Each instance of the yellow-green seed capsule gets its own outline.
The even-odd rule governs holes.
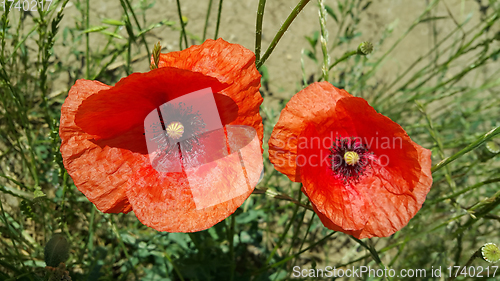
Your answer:
[[[347,164],[352,166],[356,164],[359,160],[359,156],[356,152],[352,151],[349,151],[344,154],[344,159]]]
[[[184,126],[179,122],[171,122],[166,128],[167,135],[171,138],[173,139],[177,139],[181,138],[184,132]]]
[[[486,243],[481,249],[481,253],[484,260],[490,263],[495,263],[499,261],[500,259],[500,250],[496,244],[490,243]]]
[[[360,55],[366,55],[370,54],[373,50],[373,44],[369,42],[363,42],[358,46],[357,53]]]

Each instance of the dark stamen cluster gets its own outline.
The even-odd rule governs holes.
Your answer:
[[[347,137],[343,138],[338,137],[330,149],[331,154],[328,156],[331,160],[331,168],[337,177],[345,183],[357,182],[364,173],[368,165],[373,153],[368,152],[368,149],[362,144],[360,140],[352,137],[350,138]],[[345,161],[344,156],[349,151],[357,153],[360,159],[354,165],[350,165]]]
[[[159,148],[162,152],[162,154],[168,154],[173,149],[178,149],[177,140],[169,137],[165,130],[167,125],[173,122],[179,122],[184,128],[183,136],[187,137],[179,143],[185,151],[191,151],[194,143],[198,143],[197,135],[203,134],[206,125],[198,112],[193,112],[192,106],[187,106],[182,102],[176,105],[169,103],[162,105],[158,111],[160,114],[160,124],[152,124],[152,132],[155,133],[152,139],[151,139],[159,144]]]

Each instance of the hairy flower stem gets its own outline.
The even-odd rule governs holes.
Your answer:
[[[231,271],[230,280],[233,281],[234,279],[234,273],[236,264],[235,263],[235,256],[234,245],[235,225],[235,216],[234,214],[230,216],[230,227],[227,231],[228,235],[228,241],[230,242],[229,247],[231,263]]]
[[[86,72],[85,77],[86,79],[90,79],[90,46],[89,35],[90,35],[87,31],[86,36],[86,51],[85,56]],[[85,25],[85,29],[88,30],[90,26],[89,23],[90,13],[89,11],[90,7],[89,0],[87,0],[86,3],[86,8]]]
[[[124,0],[126,7],[128,7],[129,10],[135,23],[136,23],[138,29],[141,30],[143,30],[142,29],[132,6],[129,0]],[[151,57],[150,51],[149,50],[148,45],[145,38],[145,33],[140,34],[141,40],[146,50],[148,58],[149,57]]]
[[[301,0],[295,7],[280,28],[278,32],[273,39],[270,45],[261,59],[257,61],[256,66],[258,70],[265,62],[269,57],[286,31],[293,21],[302,10],[310,1],[311,0]]]
[[[206,39],[206,36],[208,25],[210,14],[212,6],[212,4],[213,0],[210,0],[208,5],[207,12],[205,20],[203,35],[202,39],[203,43]]]
[[[339,63],[354,55],[356,55],[358,53],[357,50],[353,50],[353,51],[346,52],[343,56],[336,60],[328,69],[329,70],[330,70]]]
[[[260,0],[259,2],[257,14],[256,25],[256,34],[255,49],[256,61],[259,61],[260,59],[261,48],[262,30],[264,12],[265,8],[266,0]]]
[[[221,14],[222,12],[223,0],[220,0],[219,2],[218,13],[216,27],[214,39],[217,39],[218,37],[219,30],[220,24]]]
[[[469,152],[478,147],[484,143],[490,140],[495,136],[500,134],[500,125],[489,132],[480,137],[474,142],[470,144],[466,147],[453,155],[443,160],[434,166],[433,166],[431,170],[432,172],[433,173],[439,170],[451,162],[455,160],[461,156]]]
[[[179,0],[177,0],[177,8],[180,22],[182,31],[181,32],[181,39],[179,42],[180,51],[181,50],[183,50],[182,45],[182,38],[184,39],[185,47],[186,48],[188,48],[188,44],[187,37],[185,29],[185,24],[182,15],[181,8]]]

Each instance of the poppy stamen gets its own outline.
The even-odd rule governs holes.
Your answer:
[[[348,137],[344,138],[337,138],[333,145],[330,149],[331,167],[336,176],[345,183],[354,183],[359,181],[360,177],[364,175],[366,169],[369,161],[373,156],[367,147],[365,147],[359,139]]]
[[[359,160],[359,156],[356,152],[352,151],[347,151],[344,155],[344,159],[347,164],[352,166],[356,164]]]
[[[181,138],[184,132],[184,127],[180,122],[174,121],[176,122],[171,122],[166,128],[167,135],[172,139],[177,139]]]

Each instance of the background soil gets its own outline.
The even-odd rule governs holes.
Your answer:
[[[274,95],[265,101],[268,103],[275,99],[289,98],[301,88],[300,82],[302,78],[301,65],[301,50],[309,47],[305,36],[309,36],[320,29],[318,17],[318,9],[316,1],[311,1],[298,16],[280,42],[266,63],[269,72],[270,90]],[[392,76],[405,68],[421,55],[428,52],[433,43],[432,33],[446,34],[456,27],[455,20],[460,23],[472,12],[471,26],[481,20],[481,9],[487,7],[488,0],[449,0],[439,3],[437,12],[431,16],[444,16],[448,18],[439,21],[434,27],[430,24],[420,24],[410,33],[390,55],[374,79],[382,79]],[[371,4],[361,17],[358,30],[363,34],[354,40],[355,45],[349,46],[343,45],[330,53],[331,61],[339,57],[346,51],[354,48],[363,41],[378,42],[384,30],[391,24],[394,29],[392,35],[379,46],[375,45],[375,51],[371,56],[374,60],[386,52],[392,45],[422,13],[430,0],[376,0]],[[231,42],[240,44],[253,51],[255,44],[255,23],[258,0],[225,0],[223,4],[219,37]],[[288,0],[267,1],[263,27],[263,53],[296,3]],[[187,30],[201,38],[209,1],[181,0],[182,14],[188,19]],[[148,1],[154,4],[154,8],[147,11],[145,15],[139,15],[141,23],[145,26],[165,20],[179,22],[175,0]],[[101,20],[107,18],[120,20],[123,12],[119,1],[91,1],[91,13],[90,26],[102,25]],[[147,35],[147,43],[152,47],[158,40],[165,47],[164,51],[175,51],[179,49],[179,32],[168,27],[159,27]],[[65,14],[61,27],[74,25],[81,13],[71,1]],[[214,36],[217,17],[218,0],[213,3],[207,35],[208,39]],[[309,59],[305,58],[306,74],[319,73],[319,66]],[[133,71],[148,71],[148,58],[137,61],[133,66]],[[338,26],[332,18],[328,17],[327,24],[331,40],[335,37]],[[91,33],[92,49],[97,49],[105,35]],[[62,46],[56,46],[56,50],[63,58],[68,51]],[[337,10],[337,1],[325,1],[326,4]],[[337,74],[334,69],[331,74],[333,80]],[[124,27],[118,34],[126,35]]]

